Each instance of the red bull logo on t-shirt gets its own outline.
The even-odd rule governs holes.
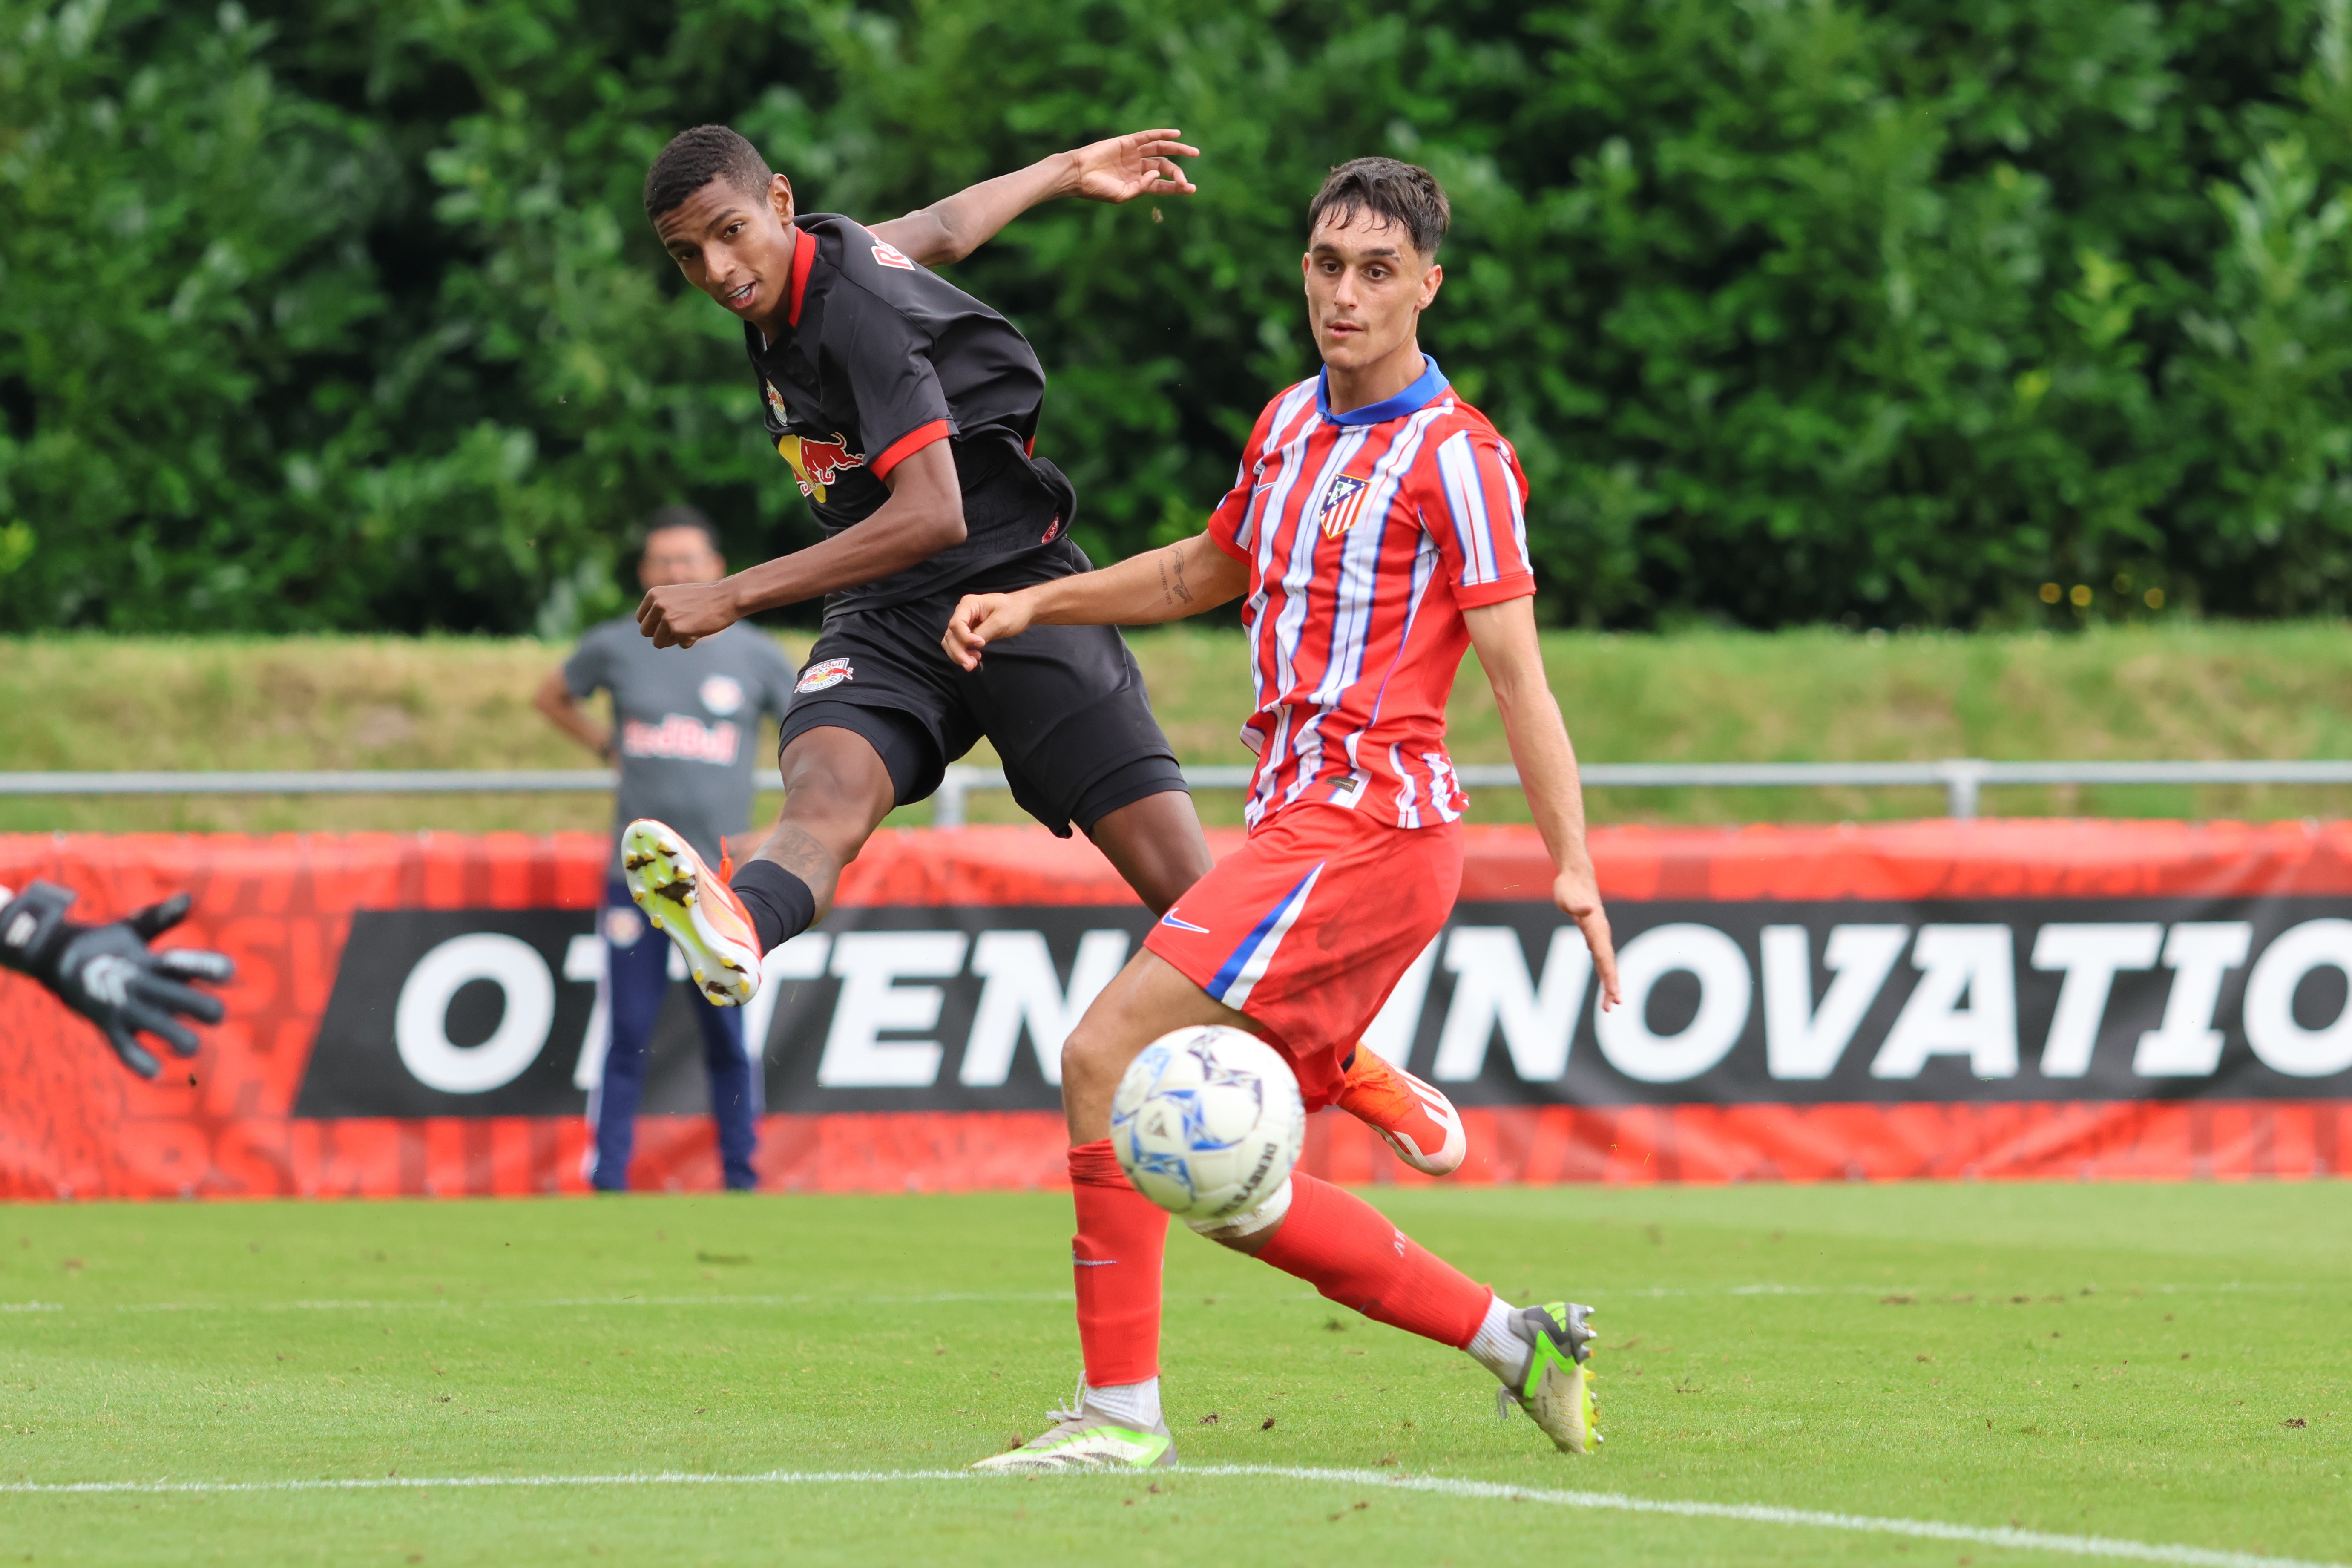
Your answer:
[[[838,434],[825,440],[786,434],[777,439],[777,449],[793,468],[803,493],[820,502],[826,500],[827,490],[842,471],[865,466],[865,455],[851,450],[845,438]]]
[[[740,731],[737,724],[730,721],[708,725],[694,717],[672,713],[656,725],[633,720],[622,724],[621,751],[627,756],[731,765],[737,759]]]

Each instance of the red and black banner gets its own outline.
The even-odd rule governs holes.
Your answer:
[[[1541,899],[1551,872],[1530,829],[1474,828],[1456,916],[1404,979],[1366,1041],[1453,1094],[1473,1133],[1466,1181],[1710,1181],[1928,1177],[2299,1176],[2343,1171],[2352,1150],[2352,826],[1995,821],[1855,827],[1599,831],[1593,847],[1618,937],[1628,1005],[1601,1014],[1579,933]],[[604,842],[598,837],[0,837],[0,884],[45,877],[79,890],[81,918],[107,917],[184,887],[198,903],[177,940],[228,952],[240,972],[203,1056],[150,1086],[124,1075],[89,1028],[26,981],[0,974],[0,1197],[515,1193],[580,1189],[585,1100],[601,1066]],[[774,954],[747,1022],[764,1064],[763,1181],[777,1189],[889,1190],[1058,1185],[1064,1179],[1055,1071],[1061,1037],[1139,942],[1149,918],[1091,847],[1021,827],[879,834],[850,871],[833,917]],[[681,986],[656,1027],[635,1181],[643,1187],[717,1185],[700,1055]],[[1344,1181],[1414,1180],[1357,1123],[1328,1112],[1311,1122],[1307,1168]]]

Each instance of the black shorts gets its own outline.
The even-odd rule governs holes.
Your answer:
[[[900,806],[926,798],[939,787],[946,765],[963,757],[984,735],[999,752],[1015,803],[1058,836],[1068,837],[1073,823],[1087,833],[1108,813],[1151,795],[1186,788],[1175,757],[1150,709],[1139,668],[1116,627],[1041,626],[990,648],[975,673],[956,668],[940,643],[961,590],[901,605],[847,610],[829,618],[813,647],[782,724],[781,746],[818,727],[848,728],[871,742],[890,772]]]

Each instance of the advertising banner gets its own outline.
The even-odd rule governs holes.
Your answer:
[[[1472,1182],[2314,1176],[2345,1169],[2352,1127],[2352,825],[1982,821],[1856,826],[1597,831],[1593,846],[1619,945],[1626,1005],[1601,1012],[1580,935],[1547,900],[1551,870],[1531,829],[1473,828],[1456,915],[1404,977],[1362,1043],[1442,1086],[1465,1111]],[[0,1194],[19,1199],[581,1191],[584,1109],[602,1064],[605,842],[596,836],[0,836],[0,884],[45,877],[78,889],[82,918],[102,918],[185,888],[197,911],[173,940],[221,949],[238,962],[228,1021],[152,1086],[122,1072],[91,1030],[25,980],[0,973]],[[1060,1041],[1138,944],[1151,920],[1091,847],[1022,827],[882,833],[851,868],[831,918],[772,954],[746,1020],[767,1096],[758,1166],[770,1188],[862,1191],[1061,1185],[1057,1084]],[[701,1053],[681,984],[657,1023],[634,1183],[656,1189],[717,1185]],[[1307,1168],[1345,1182],[1414,1181],[1359,1123],[1328,1111],[1311,1119]]]

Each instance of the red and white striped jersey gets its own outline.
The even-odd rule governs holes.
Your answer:
[[[1321,374],[1281,393],[1258,416],[1233,487],[1208,524],[1211,540],[1251,568],[1244,620],[1251,634],[1256,706],[1241,734],[1258,758],[1244,816],[1253,832],[1288,806],[1307,801],[1339,804],[1409,828],[1457,820],[1466,805],[1444,747],[1446,701],[1469,641],[1463,612],[1535,592],[1523,521],[1527,486],[1514,452],[1482,414],[1454,395],[1433,358],[1421,379],[1402,394],[1365,408],[1332,415]]]

